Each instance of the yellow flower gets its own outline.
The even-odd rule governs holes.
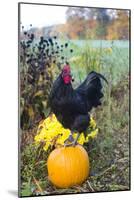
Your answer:
[[[51,144],[49,141],[47,142],[46,142],[45,146],[43,148],[46,152],[48,149]]]
[[[95,120],[91,117],[90,118],[89,127],[90,127],[94,129],[96,128],[96,124]]]
[[[79,138],[78,141],[79,144],[83,145],[86,141],[84,134],[85,133],[82,133]]]
[[[44,146],[43,148],[46,152],[50,146],[53,146],[64,145],[65,140],[69,137],[70,131],[69,129],[65,129],[60,122],[59,122],[54,114],[51,115],[43,121],[42,120],[38,127],[37,134],[34,139],[36,144],[39,144],[40,142],[44,142]],[[98,128],[96,128],[96,124],[95,120],[91,117],[90,119],[89,126],[89,132],[86,137],[86,139],[84,133],[81,133],[81,134],[78,140],[78,143],[82,145],[87,142],[88,142],[90,138],[95,138],[98,133]],[[73,136],[74,140],[76,138],[77,134],[78,133],[74,133]]]
[[[86,142],[88,142],[90,137],[91,139],[92,137],[92,139],[96,137],[98,133],[98,128],[96,128],[96,129],[92,131],[92,132],[88,134],[86,138]]]

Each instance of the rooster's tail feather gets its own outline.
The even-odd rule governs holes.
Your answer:
[[[101,79],[103,79],[108,85],[108,82],[104,76],[101,74],[93,71],[91,72],[90,72],[84,82],[76,89],[79,93],[84,94],[85,98],[86,96],[87,101],[87,105],[89,112],[92,108],[93,107],[98,107],[96,106],[101,105],[101,98],[104,96],[102,90],[102,84]]]

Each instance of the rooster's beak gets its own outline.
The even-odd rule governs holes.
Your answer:
[[[74,78],[72,74],[71,76],[72,82],[74,82]]]

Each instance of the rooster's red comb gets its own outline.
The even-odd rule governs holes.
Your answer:
[[[70,66],[71,65],[68,64],[64,65],[63,70],[64,71],[65,71],[69,72],[70,70]]]

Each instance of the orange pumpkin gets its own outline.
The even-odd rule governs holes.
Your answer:
[[[76,145],[75,147],[71,146],[58,148],[52,151],[49,156],[47,162],[48,173],[49,179],[54,185],[60,188],[66,188],[70,187],[74,185],[79,185],[84,182],[87,178],[89,174],[90,168],[89,158],[87,153],[85,149],[80,145]]]

